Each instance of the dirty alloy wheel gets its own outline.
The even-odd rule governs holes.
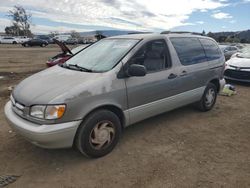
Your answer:
[[[46,46],[43,42],[43,44],[41,44],[41,47],[45,47]]]
[[[196,105],[196,106],[199,110],[204,112],[208,111],[212,109],[216,102],[217,96],[217,90],[216,86],[212,83],[209,83],[207,86],[201,99]]]
[[[78,130],[77,133],[75,140],[75,144],[78,150],[83,154],[87,156],[92,158],[96,158],[101,157],[111,152],[118,142],[121,134],[121,124],[119,119],[116,114],[108,110],[99,110],[92,113],[83,121]]]

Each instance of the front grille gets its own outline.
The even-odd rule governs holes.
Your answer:
[[[224,74],[226,77],[234,78],[237,79],[246,80],[250,80],[250,71],[233,70],[228,69],[227,69]]]
[[[25,109],[26,109],[24,105],[19,103],[14,99],[12,95],[11,95],[10,99],[12,104],[12,108],[14,112],[20,116],[24,117],[25,115]]]

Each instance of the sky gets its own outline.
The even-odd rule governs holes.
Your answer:
[[[68,32],[74,30],[80,32],[99,30],[111,30],[115,29],[122,30],[158,32],[166,30],[177,31],[186,31],[201,32],[205,29],[205,32],[234,31],[238,31],[250,29],[250,0],[0,0],[0,32],[4,32],[4,27],[11,25],[11,21],[7,15],[9,10],[13,9],[13,5],[19,5],[24,7],[26,11],[32,14],[32,20],[31,29],[33,33],[47,33],[55,31],[60,32]]]

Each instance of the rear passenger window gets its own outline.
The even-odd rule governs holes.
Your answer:
[[[196,38],[181,38],[177,37],[179,38],[170,38],[171,41],[175,49],[182,64],[186,66],[189,65],[205,62],[206,60],[206,58],[203,47],[201,45],[200,41]]]
[[[219,59],[221,56],[222,55],[220,50],[217,44],[211,40],[207,39],[200,39],[201,42],[204,48],[206,56],[209,62],[211,60]]]

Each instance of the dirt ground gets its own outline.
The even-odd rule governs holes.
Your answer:
[[[27,76],[46,68],[45,63],[48,58],[58,53],[59,49],[54,45],[43,48],[26,48],[16,45],[0,45],[0,175],[16,175],[21,176],[8,187],[67,187],[71,188],[78,187],[106,187],[110,188],[129,187],[208,187],[242,188],[250,187],[250,86],[235,83],[238,94],[231,97],[219,96],[216,106],[212,111],[205,113],[198,112],[191,107],[185,107],[138,123],[126,129],[120,142],[112,153],[100,159],[87,159],[73,149],[51,150],[42,149],[32,145],[21,137],[12,132],[5,119],[3,109],[9,94],[8,87],[14,85]]]

